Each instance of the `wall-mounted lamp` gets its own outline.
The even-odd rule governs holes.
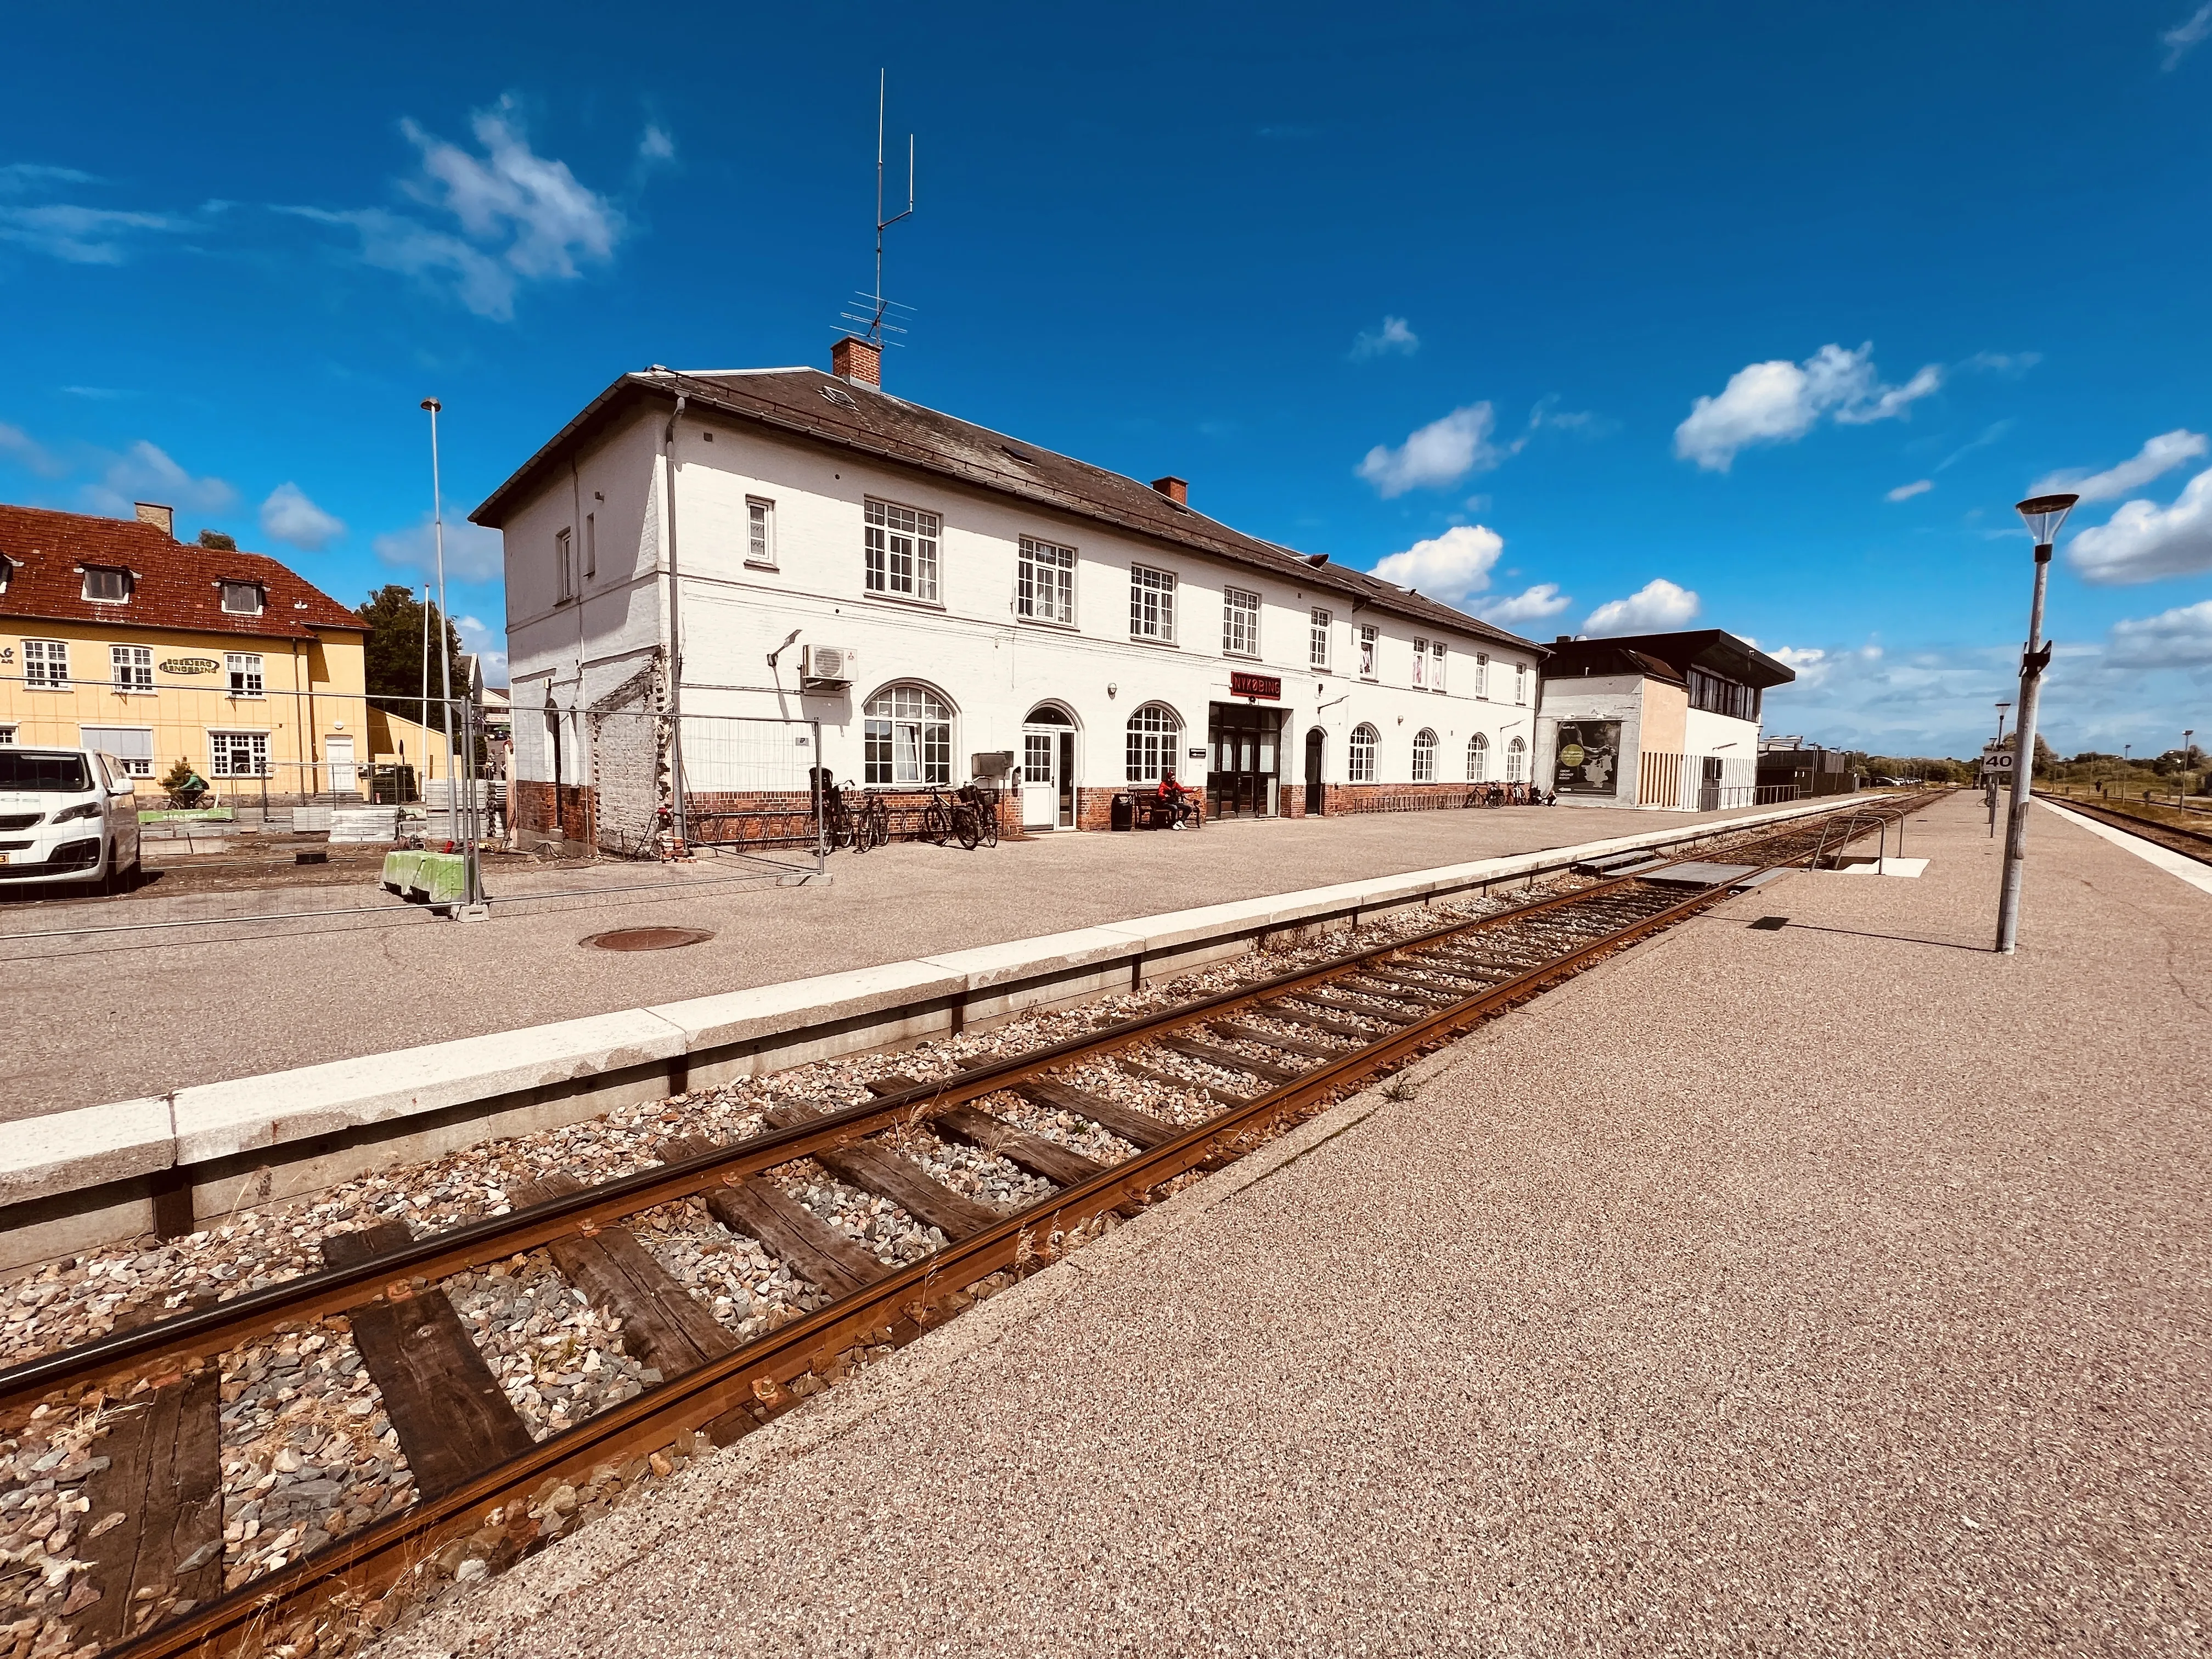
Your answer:
[[[767,655],[766,661],[773,675],[776,668],[781,653],[799,638],[802,629],[795,629],[791,631],[776,648]]]
[[[1109,683],[1106,689],[1109,700],[1114,698],[1117,696],[1118,687],[1115,683]]]

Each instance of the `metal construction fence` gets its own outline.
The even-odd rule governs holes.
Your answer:
[[[1638,760],[1638,805],[1683,811],[1708,811],[1788,802],[1798,799],[1799,792],[1794,784],[1760,786],[1756,780],[1756,759],[1645,750]]]
[[[595,713],[592,717],[592,765],[598,841],[606,849],[641,857],[675,844],[795,872],[821,873],[827,858],[827,829],[817,773],[821,751],[820,725],[813,720],[771,717],[664,713],[633,708]]]

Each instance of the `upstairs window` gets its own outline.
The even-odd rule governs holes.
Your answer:
[[[1131,637],[1171,644],[1174,641],[1176,578],[1172,573],[1133,565],[1131,575]]]
[[[264,656],[260,653],[232,653],[226,655],[229,696],[258,697],[264,695]]]
[[[1310,611],[1310,665],[1314,672],[1327,673],[1331,667],[1331,612],[1325,609],[1315,608]]]
[[[22,641],[24,653],[24,683],[28,689],[66,689],[70,685],[66,641],[31,639]]]
[[[1413,689],[1425,689],[1428,657],[1428,642],[1425,638],[1416,637],[1413,642],[1413,657],[1412,685]]]
[[[872,499],[865,506],[866,587],[868,592],[931,603],[939,602],[939,555],[940,521],[937,514]]]
[[[1756,719],[1759,713],[1759,693],[1755,689],[1723,678],[1694,666],[1688,671],[1689,703],[1693,708],[1743,720]]]
[[[1487,684],[1490,659],[1486,653],[1477,653],[1475,660],[1474,694],[1477,699],[1487,699]]]
[[[249,581],[224,580],[220,582],[221,608],[225,613],[238,615],[260,615],[265,608],[265,595],[261,583]]]
[[[1358,674],[1363,680],[1374,681],[1377,675],[1377,658],[1378,630],[1376,625],[1361,625],[1358,628]]]
[[[1525,706],[1528,701],[1528,671],[1527,664],[1516,663],[1515,667],[1515,701],[1516,704]]]
[[[596,574],[596,513],[586,514],[584,525],[583,560],[583,575],[589,579]]]
[[[1260,597],[1257,593],[1234,587],[1224,588],[1223,650],[1232,655],[1257,656],[1260,647]]]
[[[1024,536],[1019,538],[1017,578],[1016,609],[1018,615],[1030,619],[1066,625],[1074,623],[1073,587],[1075,563],[1075,550]]]
[[[113,689],[118,692],[149,692],[154,690],[153,653],[150,647],[118,645],[110,647]]]
[[[747,536],[745,562],[753,567],[773,569],[776,565],[774,515],[775,504],[767,498],[748,497],[746,501]]]
[[[1354,728],[1349,738],[1347,781],[1354,784],[1372,783],[1376,779],[1379,732],[1372,724],[1362,723]]]
[[[1431,641],[1429,650],[1429,690],[1441,693],[1446,690],[1445,678],[1446,643],[1441,641]]]
[[[563,527],[556,535],[556,603],[568,601],[575,595],[575,578],[572,534],[568,528]]]
[[[131,597],[131,572],[120,567],[87,566],[82,568],[84,577],[82,596],[88,601],[116,604],[126,603]]]

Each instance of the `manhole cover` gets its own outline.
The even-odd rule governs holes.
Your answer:
[[[648,927],[615,930],[586,937],[582,944],[604,950],[623,951],[659,951],[688,946],[711,939],[714,935],[709,931],[668,927]]]

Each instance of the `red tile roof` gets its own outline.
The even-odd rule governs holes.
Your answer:
[[[0,595],[0,618],[64,620],[118,628],[155,628],[291,639],[311,639],[319,629],[367,630],[363,619],[273,558],[251,552],[219,550],[178,542],[148,523],[0,504],[0,555],[14,567]],[[122,604],[90,601],[83,598],[84,565],[127,568],[132,574],[131,598]],[[264,590],[264,608],[259,615],[231,614],[222,610],[221,584],[224,580],[259,583]]]

